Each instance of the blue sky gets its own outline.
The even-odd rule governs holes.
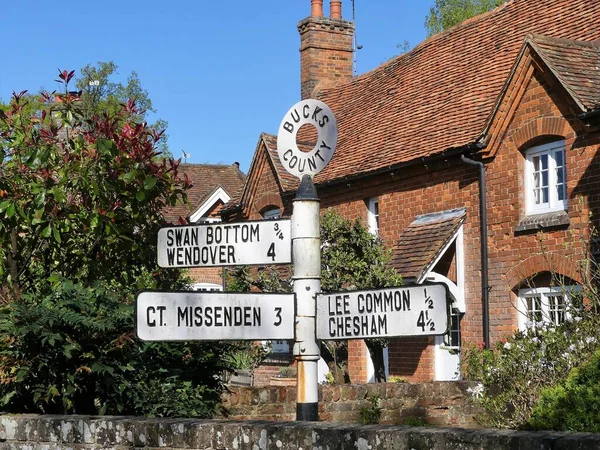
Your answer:
[[[169,146],[175,157],[180,157],[183,150],[191,155],[187,162],[230,164],[239,161],[242,169],[247,172],[260,132],[275,133],[286,111],[300,99],[298,22],[310,14],[310,0],[228,0],[162,1],[110,0],[69,3],[23,0],[4,3],[2,9],[3,58],[4,66],[0,74],[0,99],[7,101],[13,91],[28,90],[35,93],[41,88],[55,90],[57,69],[77,69],[97,61],[114,61],[119,67],[117,80],[125,80],[133,69],[137,72],[157,111],[156,116],[168,121]],[[413,47],[425,38],[424,18],[435,0],[355,0],[355,17],[357,40],[362,49],[357,52],[357,74],[368,72],[399,52],[396,46],[407,40]],[[343,19],[352,20],[352,1],[343,0]],[[327,15],[329,0],[324,0]]]

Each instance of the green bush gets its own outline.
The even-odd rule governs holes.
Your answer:
[[[360,423],[364,425],[371,425],[378,424],[380,421],[382,413],[382,410],[379,404],[379,396],[380,395],[376,394],[366,400],[368,401],[368,405],[362,407],[359,413]]]
[[[564,383],[554,387],[543,389],[539,403],[534,407],[529,424],[532,428],[554,430],[578,432],[600,432],[600,350],[593,355],[590,361],[572,370]]]
[[[594,312],[587,310],[571,310],[573,319],[555,327],[539,324],[538,328],[532,328],[525,332],[518,332],[504,342],[498,342],[494,349],[485,350],[479,347],[465,348],[463,362],[463,374],[466,379],[480,381],[479,385],[469,390],[475,401],[485,408],[485,413],[477,418],[483,425],[501,428],[522,428],[527,426],[533,408],[537,403],[543,389],[558,385],[566,379],[570,371],[583,362],[588,361],[598,346],[597,331],[600,326],[600,320]]]
[[[6,412],[38,413],[119,414],[204,417],[211,417],[218,408],[222,386],[218,376],[223,369],[223,353],[228,347],[222,344],[202,343],[153,343],[141,342],[135,337],[134,308],[100,285],[85,287],[62,280],[49,295],[23,295],[0,309],[0,408]]]

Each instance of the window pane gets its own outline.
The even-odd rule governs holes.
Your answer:
[[[550,322],[557,325],[564,322],[565,318],[565,309],[566,311],[564,296],[560,295],[549,295],[548,299]]]
[[[564,159],[564,150],[559,150],[554,152],[554,156],[556,165],[556,179],[557,187],[556,185],[557,198],[560,202],[566,199],[566,183]]]
[[[542,321],[541,298],[540,296],[532,296],[526,297],[527,315],[528,321],[535,323]]]
[[[542,195],[541,202],[542,203],[548,203],[548,188],[546,187],[541,190]]]
[[[533,167],[534,172],[538,173],[540,170],[540,157],[538,156],[534,156],[532,159],[533,164],[534,168]]]
[[[543,171],[542,173],[541,171],[542,179],[542,187],[547,187],[549,183],[549,175],[548,171]]]
[[[544,170],[548,170],[548,154],[542,154],[544,155],[540,155],[541,163],[541,169]]]
[[[555,158],[556,166],[559,167],[563,166],[563,160],[564,154],[562,150],[559,150],[555,152]]]

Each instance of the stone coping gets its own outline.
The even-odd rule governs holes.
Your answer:
[[[243,450],[336,450],[340,449],[365,450],[469,450],[512,449],[597,450],[600,446],[600,434],[582,433],[535,432],[488,429],[471,430],[465,429],[374,425],[366,426],[317,422],[279,422],[144,418],[113,416],[85,416],[5,415],[0,417],[0,448],[21,449],[109,449],[150,448],[220,450],[228,449]]]

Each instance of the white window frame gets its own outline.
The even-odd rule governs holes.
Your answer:
[[[368,211],[368,227],[371,234],[377,236],[379,231],[379,202],[378,197],[373,197],[368,199],[367,203]]]
[[[223,291],[223,286],[219,284],[213,283],[200,282],[198,283],[194,283],[190,286],[192,290],[196,291],[211,292],[219,292]]]
[[[566,149],[564,140],[562,140],[529,148],[525,153],[526,159],[526,172],[525,176],[526,200],[526,212],[528,215],[537,214],[555,211],[567,210],[568,203],[567,200],[566,157]],[[534,188],[534,166],[533,159],[537,156],[543,155],[548,155],[548,202],[536,204],[533,192]],[[555,155],[557,151],[562,152],[563,166],[563,200],[558,200],[557,189],[557,168]]]
[[[278,219],[281,217],[280,214],[280,208],[273,208],[271,209],[265,210],[262,214],[263,218],[266,219]]]
[[[518,290],[519,329],[523,331],[539,326],[539,322],[534,321],[529,317],[528,298],[540,297],[540,302],[541,322],[550,326],[562,323],[556,319],[552,321],[551,312],[551,303],[548,299],[553,296],[560,295],[564,297],[564,321],[570,320],[569,306],[571,302],[571,293],[582,290],[580,286],[575,285],[571,286],[543,287],[525,288]]]

